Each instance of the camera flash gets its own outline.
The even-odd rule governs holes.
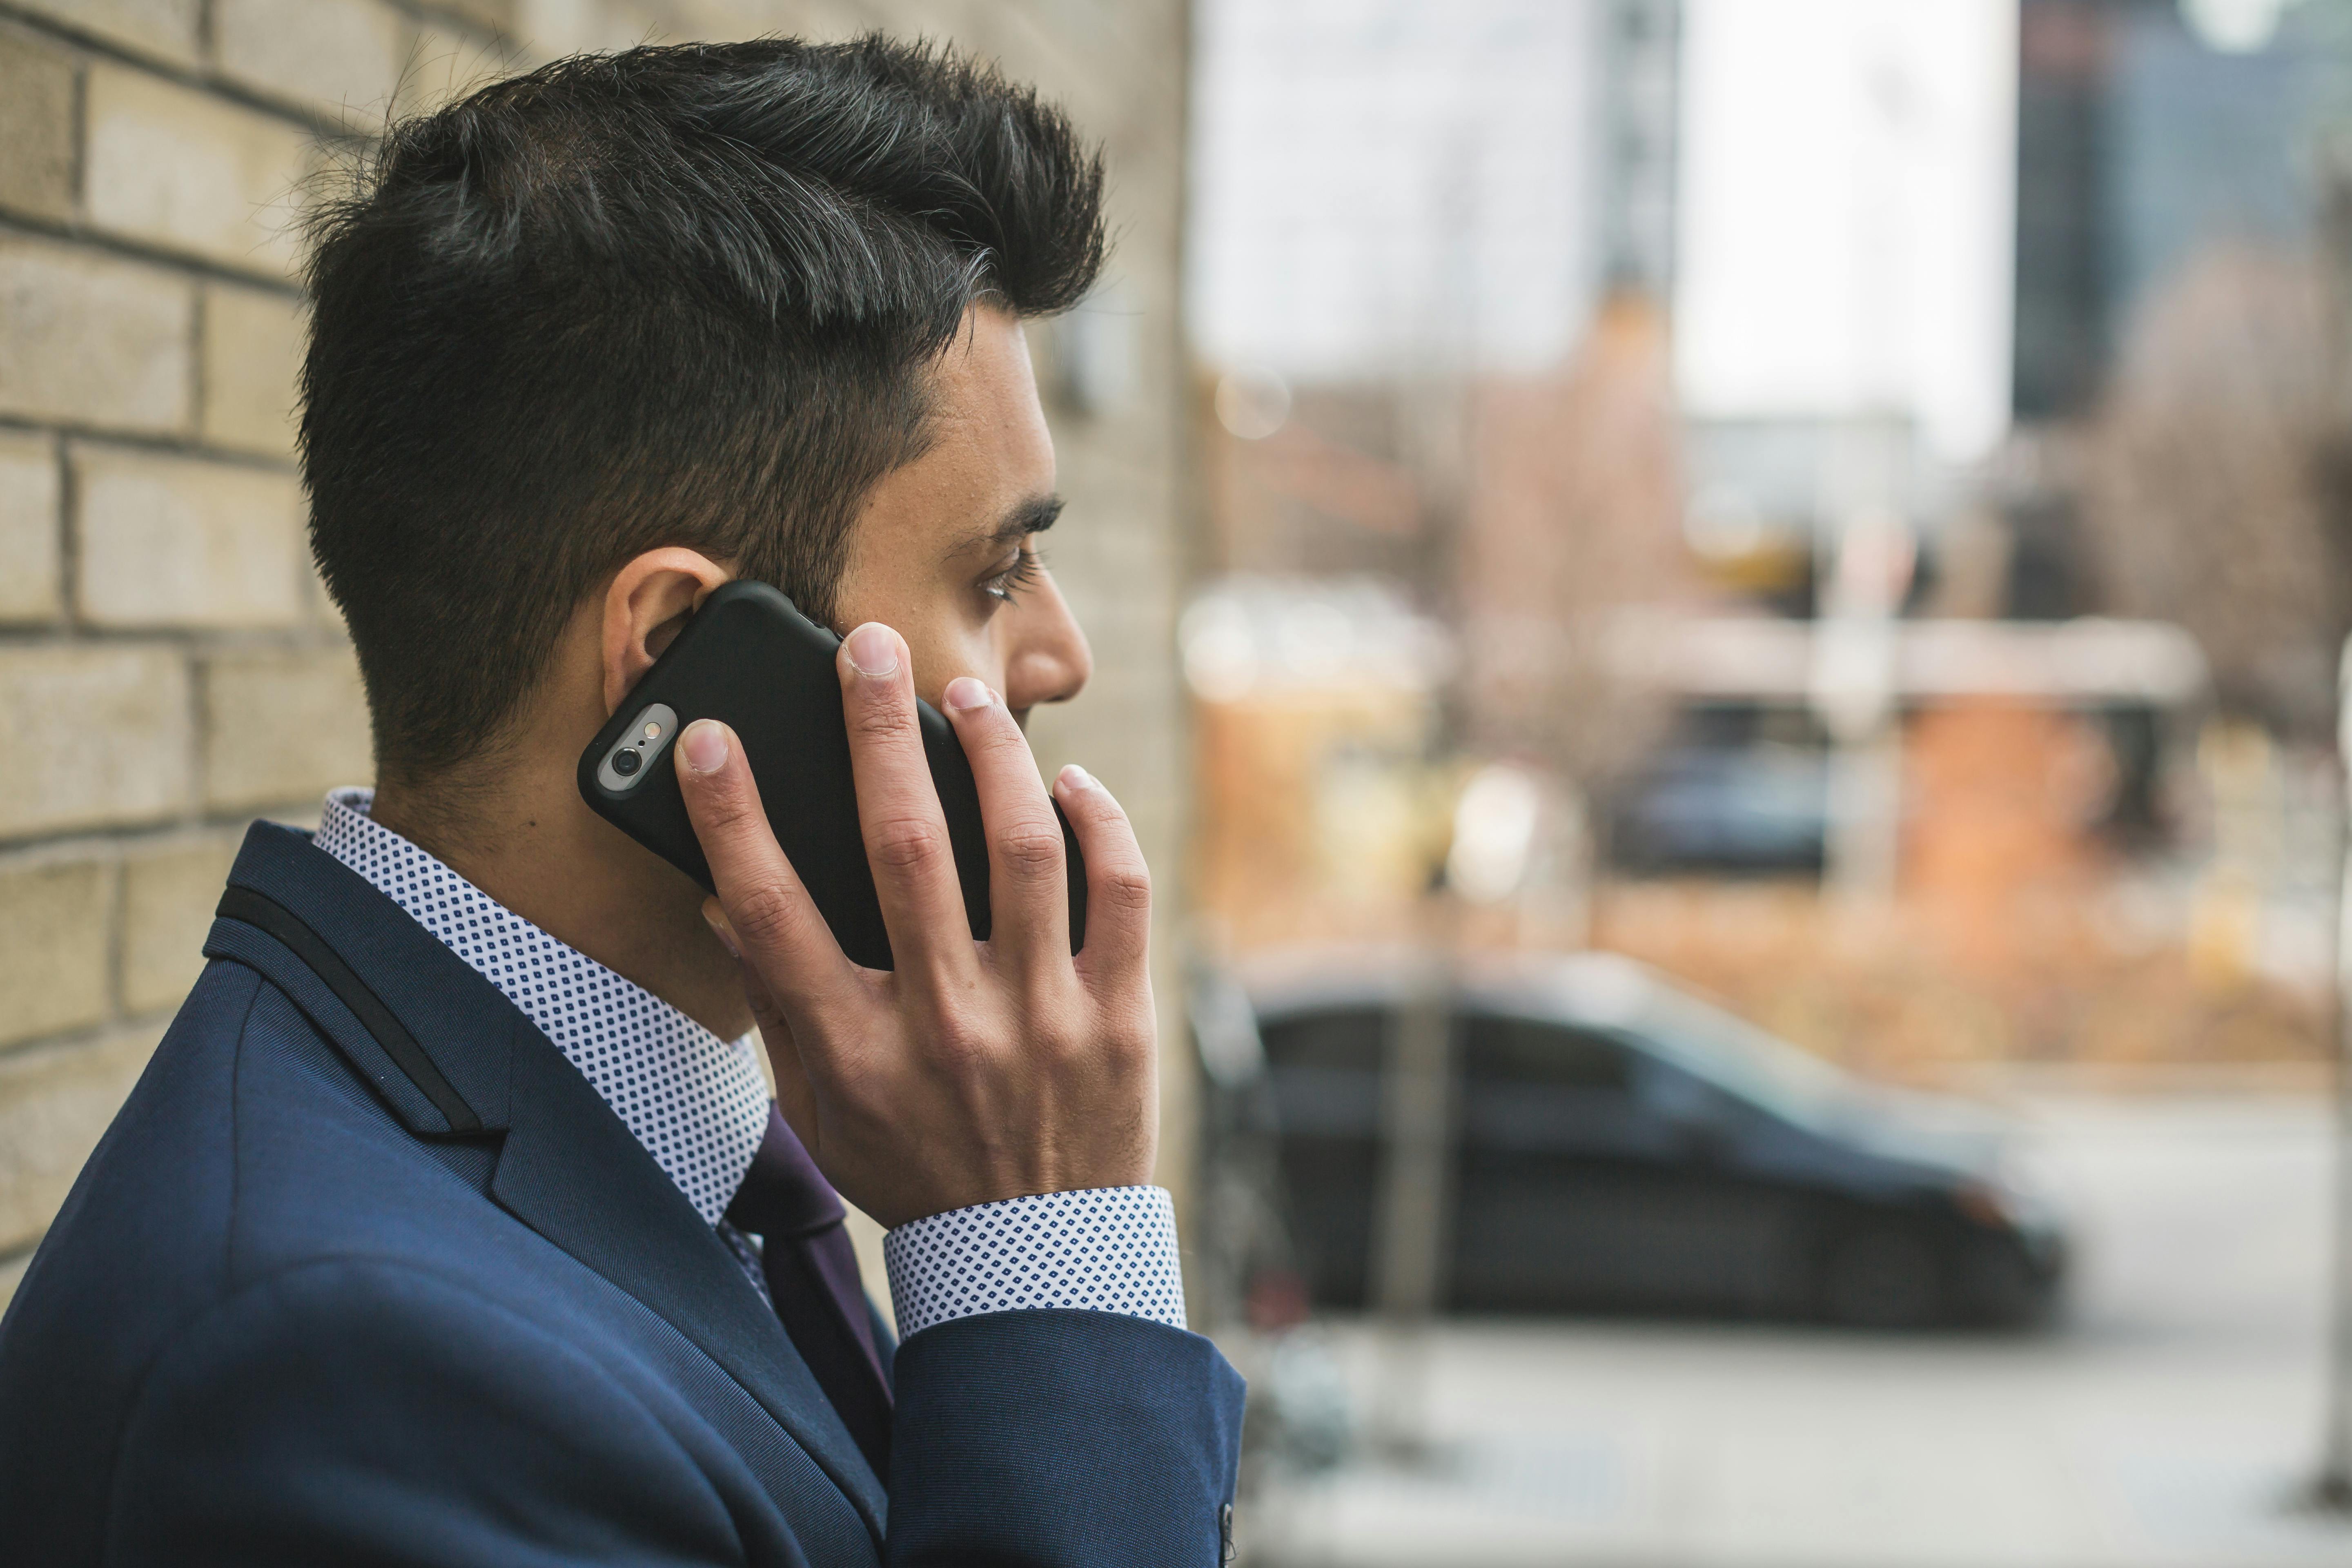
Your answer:
[[[677,711],[666,703],[651,702],[642,707],[597,767],[598,786],[610,797],[618,797],[637,787],[648,774],[646,768],[649,760],[661,754],[670,737],[680,728]]]

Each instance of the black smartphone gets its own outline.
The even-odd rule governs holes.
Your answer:
[[[739,737],[778,841],[848,958],[869,968],[892,968],[890,947],[862,838],[836,662],[839,637],[803,615],[782,593],[764,584],[738,581],[712,592],[581,755],[577,784],[591,809],[711,890],[710,869],[687,814],[669,749],[679,731],[699,718],[722,720]],[[941,713],[918,701],[921,737],[949,833],[971,933],[984,941],[991,930],[988,855],[975,783],[960,742]],[[1075,836],[1056,802],[1066,849],[1072,952],[1083,943],[1086,874]]]

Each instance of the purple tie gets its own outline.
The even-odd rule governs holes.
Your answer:
[[[766,1132],[726,1216],[740,1228],[762,1237],[762,1267],[776,1311],[790,1338],[878,1477],[887,1483],[891,1401],[851,1242],[845,1233],[844,1205],[772,1104]]]

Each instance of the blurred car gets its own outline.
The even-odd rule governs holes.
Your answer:
[[[1627,784],[1612,816],[1610,850],[1618,866],[1646,872],[1699,869],[1740,873],[1817,870],[1822,864],[1826,832],[1828,765],[1825,751],[1761,744],[1752,748],[1675,748],[1658,755]]]
[[[2050,1208],[2017,1177],[2005,1126],[1968,1103],[1871,1087],[1618,956],[1591,954],[1467,961],[1456,973],[1452,1012],[1457,1078],[1446,1305],[1460,1312],[1671,1311],[1812,1317],[1872,1327],[2030,1323],[2052,1310],[2064,1272],[2066,1243]],[[1274,1124],[1282,1205],[1301,1269],[1319,1307],[1366,1306],[1381,1180],[1384,1059],[1418,965],[1391,954],[1323,955],[1259,964],[1241,977],[1255,1011]]]

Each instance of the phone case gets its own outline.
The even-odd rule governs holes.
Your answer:
[[[860,830],[835,657],[840,638],[802,615],[784,595],[765,584],[735,582],[715,590],[582,753],[577,784],[590,807],[710,890],[710,871],[686,810],[668,749],[683,726],[706,716],[727,722],[739,736],[777,839],[848,957],[868,968],[892,968],[891,952]],[[947,720],[927,703],[917,704],[922,740],[945,819],[972,935],[985,941],[991,928],[988,857],[977,791],[967,760]],[[1066,849],[1073,952],[1083,944],[1086,874],[1076,841],[1056,802]],[[635,736],[638,760],[627,773],[614,766],[623,741]]]

